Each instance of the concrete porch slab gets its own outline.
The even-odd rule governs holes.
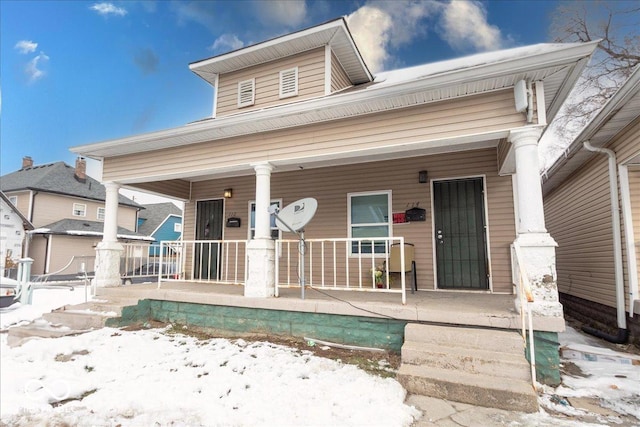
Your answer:
[[[429,322],[506,329],[521,329],[520,317],[515,308],[513,295],[476,293],[429,291],[419,291],[413,294],[407,292],[407,304],[402,306],[400,294],[357,291],[331,291],[306,288],[304,301],[298,288],[281,288],[279,297],[269,298],[252,298],[243,296],[243,287],[239,285],[181,282],[164,282],[159,290],[156,283],[124,286],[97,289],[97,298],[132,298],[195,303],[202,304],[331,314],[387,318],[417,322]],[[534,329],[557,332],[564,330],[564,319],[534,319]]]

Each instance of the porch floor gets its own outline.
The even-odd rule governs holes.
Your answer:
[[[508,329],[521,329],[521,320],[514,303],[515,295],[434,291],[418,291],[413,294],[407,292],[407,304],[402,306],[400,294],[356,291],[330,291],[305,288],[305,300],[301,299],[300,288],[280,288],[280,296],[276,298],[251,298],[243,296],[244,288],[239,285],[173,282],[163,282],[159,290],[156,283],[131,285],[109,288],[97,288],[96,299],[124,297],[228,306],[357,316],[390,318],[418,322],[426,322]]]

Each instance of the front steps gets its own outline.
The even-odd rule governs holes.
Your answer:
[[[104,327],[107,319],[120,316],[123,307],[137,304],[138,300],[130,298],[111,298],[107,300],[96,300],[74,305],[66,305],[43,315],[42,317],[26,325],[12,327],[8,329],[7,344],[11,347],[19,346],[30,339],[39,338],[54,338],[69,335],[79,334]]]
[[[487,407],[526,412],[538,412],[537,394],[532,386],[530,366],[525,358],[522,337],[515,331],[408,323],[405,329],[405,340],[402,350],[402,362],[397,378],[409,393],[432,397]]]

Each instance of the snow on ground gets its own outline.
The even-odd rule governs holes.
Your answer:
[[[242,340],[213,339],[199,340],[169,328],[129,331],[108,328],[77,336],[43,340],[32,340],[17,348],[8,348],[4,333],[0,342],[0,415],[2,423],[18,426],[36,425],[127,426],[171,425],[176,426],[225,425],[360,425],[408,426],[421,415],[416,409],[404,403],[406,393],[397,381],[368,374],[356,367],[316,356],[308,352],[266,342],[249,343]],[[619,414],[640,418],[640,366],[622,362],[571,360],[586,376],[563,375],[563,384],[557,388],[542,387],[540,401],[542,409],[538,414],[522,414],[521,420],[526,425],[615,425],[621,423],[616,416],[604,415],[596,418],[600,424],[581,423],[577,421],[585,412],[571,406],[568,401],[580,397],[592,398]],[[38,317],[43,313],[63,304],[84,302],[84,287],[79,287],[73,293],[66,290],[38,290],[34,292],[33,306],[13,305],[11,310],[0,310],[2,328]],[[611,354],[626,357],[624,353],[606,353],[598,340],[569,329],[560,336],[562,345],[577,348],[586,353]],[[558,413],[565,418],[554,418]]]

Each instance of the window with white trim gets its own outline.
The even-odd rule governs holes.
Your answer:
[[[73,216],[81,217],[85,217],[86,215],[86,204],[74,203],[73,206]]]
[[[16,207],[17,206],[18,198],[17,196],[9,196],[9,200],[14,207]]]
[[[179,233],[183,232],[182,231],[182,223],[174,223],[174,232]]]
[[[242,107],[254,105],[255,97],[255,79],[250,79],[238,83],[238,107]]]
[[[281,99],[298,95],[298,66],[290,69],[280,71],[280,82],[279,95]]]
[[[372,238],[379,237],[386,238],[391,237],[392,228],[391,201],[391,191],[383,191],[379,192],[355,193],[348,194],[349,230],[349,238]],[[365,253],[372,254],[372,248],[375,253],[385,253],[386,243],[385,239],[380,241],[362,242],[360,247],[357,242],[353,242],[351,250],[352,254]]]
[[[102,207],[98,207],[97,210],[97,220],[99,221],[103,221],[105,220],[105,216],[106,208]]]
[[[249,235],[249,239],[253,238],[255,234],[255,212],[256,206],[255,201],[251,201],[249,205],[249,216],[250,220]],[[274,241],[281,238],[281,231],[277,228],[275,216],[270,214],[270,221],[271,237]],[[274,199],[270,201],[270,205],[276,204],[280,209],[282,206],[282,199]]]

